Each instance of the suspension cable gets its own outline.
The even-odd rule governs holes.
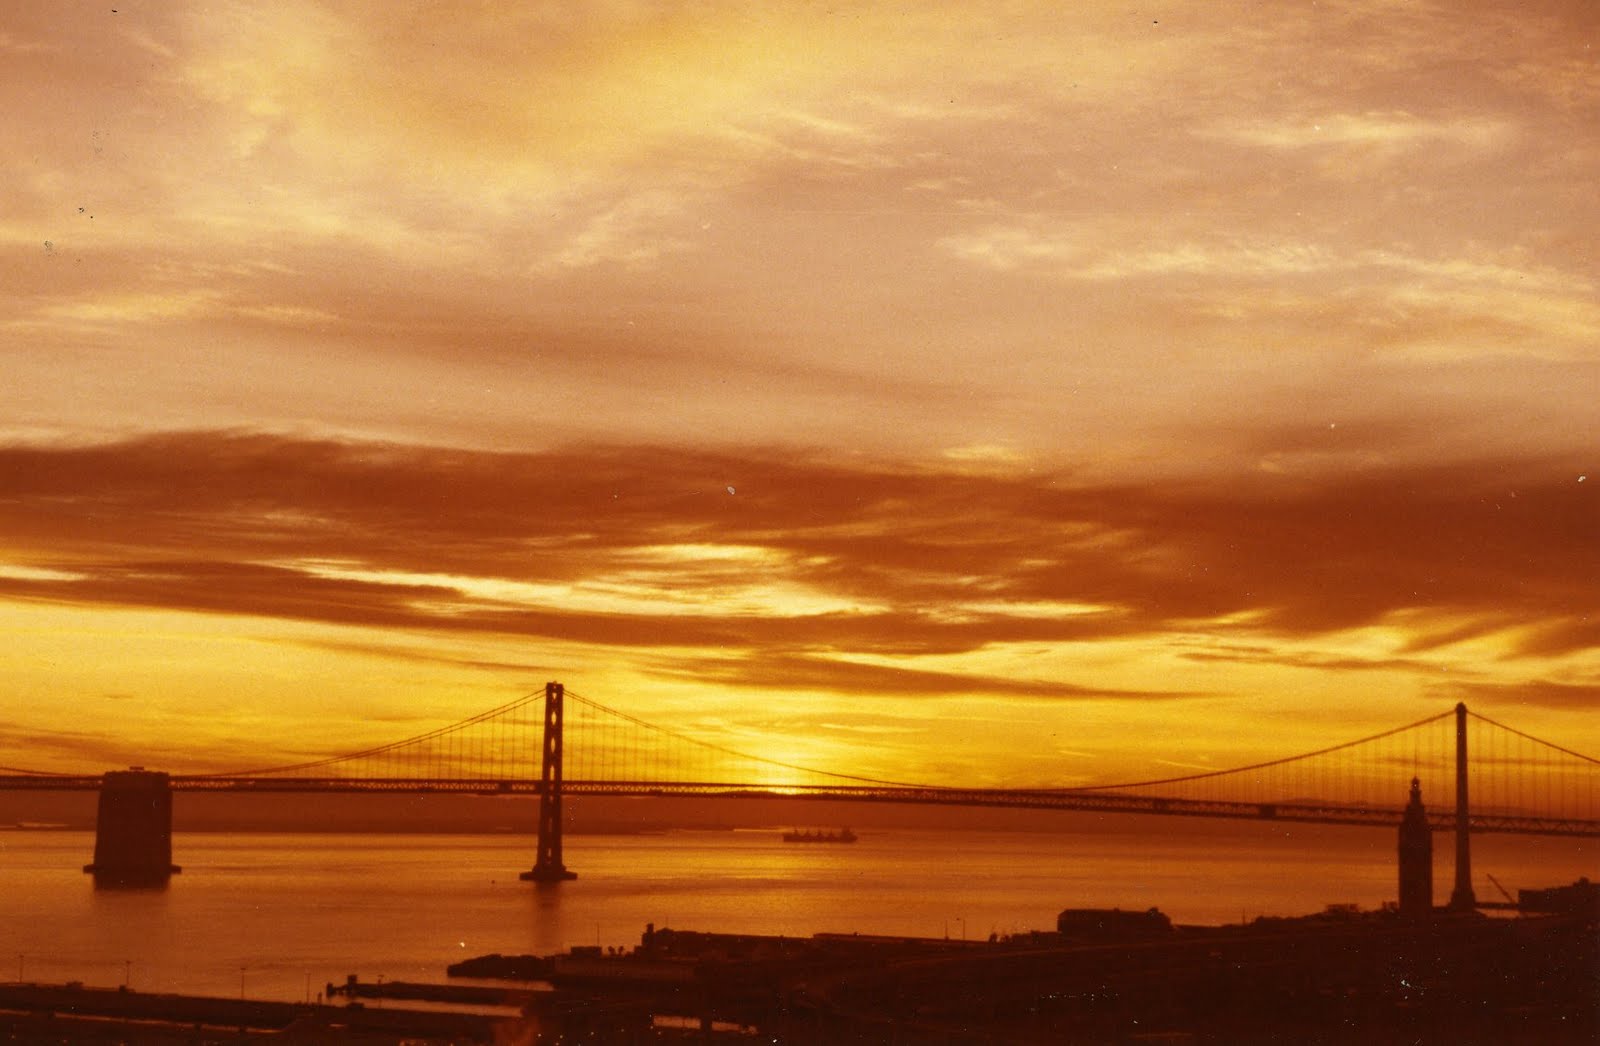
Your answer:
[[[1474,712],[1469,709],[1468,715],[1476,719],[1524,739],[1592,764],[1600,765],[1600,759],[1577,752],[1506,725],[1486,716]]]
[[[1454,716],[1454,710],[1421,719],[1415,722],[1355,740],[1313,751],[1259,763],[1218,770],[1167,778],[1136,781],[1105,785],[1091,785],[1046,789],[1051,792],[1071,792],[1100,791],[1183,783],[1280,766],[1351,748],[1398,734]]]
[[[306,762],[219,774],[199,774],[181,775],[177,780],[194,777],[213,778],[252,777],[311,769],[378,755],[384,755],[404,747],[460,731],[468,727],[507,713],[543,697],[542,689],[455,723],[401,740],[351,753],[347,753]]]

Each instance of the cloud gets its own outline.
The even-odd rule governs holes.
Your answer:
[[[38,773],[71,772],[44,768],[64,766],[83,767],[128,766],[132,746],[103,734],[43,729],[36,723],[3,723],[0,727],[13,742],[21,741],[26,746],[22,753],[12,758],[16,761],[26,761],[28,765],[0,767],[0,772]],[[144,757],[140,754],[133,757],[135,763]]]
[[[698,656],[658,666],[663,675],[759,691],[804,690],[887,695],[960,698],[978,695],[1001,695],[1050,700],[1160,700],[1205,696],[1192,691],[1139,691],[1066,683],[1050,680],[988,676],[972,672],[936,671],[812,655],[763,652],[748,658]]]
[[[1348,249],[1336,245],[1256,236],[1205,241],[1162,239],[1148,231],[1113,227],[1102,221],[1067,227],[1025,216],[946,238],[940,245],[958,258],[999,270],[1036,269],[1077,280],[1107,280],[1181,275],[1232,278],[1300,277],[1336,274],[1348,280],[1375,273],[1392,282],[1396,276],[1415,277],[1435,293],[1495,292],[1501,295],[1541,295],[1555,301],[1585,300],[1595,287],[1589,278],[1532,261],[1515,250],[1494,258],[1478,247],[1467,255],[1435,257],[1383,247]]]
[[[1583,54],[1568,11],[1462,16],[1432,5],[1323,4],[1312,18],[1269,10],[1144,17],[1124,8],[1014,4],[983,10],[600,4],[577,10],[476,7],[447,21],[380,5],[285,2],[269,10],[243,3],[15,12],[7,39],[30,50],[0,72],[0,97],[20,114],[4,172],[8,193],[0,309],[14,336],[0,411],[16,425],[67,432],[243,425],[481,447],[545,446],[550,417],[577,439],[819,444],[898,454],[989,444],[1036,455],[1072,444],[1096,460],[1187,461],[1158,435],[1190,413],[1270,404],[1277,388],[1353,384],[1391,409],[1458,381],[1474,399],[1511,393],[1499,373],[1454,373],[1461,359],[1582,362],[1597,326],[1584,251],[1592,139],[1534,89],[1542,71],[1563,80]],[[1323,149],[1241,145],[1227,134],[1278,139],[1318,122],[1343,144]],[[1398,148],[1409,161],[1398,177],[1351,176],[1349,153]],[[1518,412],[1575,383],[1563,374],[1522,390]],[[1353,363],[1382,355],[1412,366],[1383,376]]]
[[[27,765],[8,768],[25,772],[42,772],[98,774],[105,769],[134,765],[160,767],[193,765],[194,751],[183,741],[174,739],[173,725],[189,717],[168,715],[167,720],[168,731],[147,737],[131,738],[106,729],[114,720],[107,718],[97,720],[92,730],[72,730],[44,726],[39,722],[0,722],[0,734],[19,747],[19,753],[13,760]],[[225,763],[231,759],[248,761],[255,749],[251,739],[245,736],[207,736],[207,757]],[[62,771],[63,767],[81,768]]]
[[[1437,671],[1436,667],[1420,659],[1379,656],[1361,657],[1339,656],[1284,649],[1279,645],[1222,643],[1212,645],[1211,649],[1182,651],[1178,656],[1189,661],[1257,665],[1272,664],[1323,671],[1329,670],[1341,672]]]
[[[632,194],[593,216],[549,254],[534,263],[534,273],[586,268],[609,262],[630,266],[652,264],[666,254],[688,249],[693,244],[681,235],[675,237],[665,230],[682,221],[683,203],[672,194],[654,191]]]
[[[1491,149],[1505,144],[1511,135],[1511,129],[1502,121],[1481,117],[1426,119],[1407,112],[1336,113],[1290,121],[1253,120],[1204,129],[1198,132],[1203,136],[1269,149],[1292,150],[1311,148],[1385,147],[1415,149],[1443,144],[1475,149]]]
[[[21,39],[9,32],[0,31],[0,52],[16,55],[32,55],[52,53],[60,50],[57,46],[38,40]]]
[[[1437,686],[1433,689],[1443,697],[1460,699],[1470,704],[1478,700],[1499,708],[1533,706],[1564,711],[1591,711],[1600,705],[1600,681],[1582,682],[1560,682],[1548,679],[1531,679],[1512,683],[1471,682]]]
[[[1506,656],[1556,657],[1592,646],[1599,550],[1591,538],[1597,486],[1574,483],[1569,469],[1538,462],[1497,462],[1135,486],[1075,485],[1068,476],[990,475],[757,454],[727,455],[652,448],[573,448],[542,453],[501,454],[239,434],[188,433],[90,446],[13,446],[0,451],[0,515],[15,563],[0,573],[0,591],[14,599],[162,608],[464,634],[536,636],[620,647],[694,649],[710,677],[783,686],[848,685],[889,692],[1017,691],[998,677],[870,658],[962,654],[1000,646],[1159,636],[1196,629],[1289,637],[1325,635],[1369,625],[1400,629],[1414,650],[1437,650],[1486,636],[1516,637]],[[1044,685],[1059,696],[1088,695],[1073,685]]]

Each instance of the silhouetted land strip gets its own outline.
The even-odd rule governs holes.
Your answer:
[[[469,1006],[507,1006],[524,1007],[534,1000],[535,990],[505,986],[477,986],[398,981],[393,980],[372,982],[363,981],[351,974],[343,984],[328,984],[325,989],[329,1000],[340,995],[350,999],[392,999],[454,1004]]]
[[[0,984],[0,1037],[15,1042],[213,1043],[258,1038],[307,1043],[490,1043],[503,1020],[481,1014],[286,1003],[177,995],[68,985]]]
[[[1600,901],[1592,884],[1584,882],[1535,895],[1561,911],[1510,919],[1438,910],[1413,916],[1335,908],[1318,915],[1219,927],[1173,926],[1160,912],[1072,909],[1062,913],[1057,930],[978,941],[841,934],[796,938],[648,929],[635,949],[579,947],[555,956],[483,956],[450,966],[450,975],[538,982],[506,987],[350,981],[328,989],[341,995],[512,1008],[486,1013],[252,1001],[51,985],[0,984],[0,1039],[21,1042],[208,1043],[256,1039],[324,1043],[656,1043],[674,1041],[790,1044],[1178,1044],[1359,1043],[1363,1046],[1580,1044],[1600,1037]]]
[[[647,1016],[671,1017],[759,1031],[763,1041],[786,1043],[1184,1043],[1541,1044],[1592,1043],[1600,1031],[1600,953],[1593,912],[1503,920],[1469,913],[1408,920],[1394,913],[1333,912],[1297,919],[1263,919],[1242,926],[1160,928],[1153,921],[1136,932],[1035,933],[984,942],[824,934],[802,939],[647,929],[639,947],[623,954],[587,948],[552,957],[485,957],[452,967],[452,974],[536,976],[556,989],[540,999],[549,1033],[596,1034],[605,1042],[649,1041]]]

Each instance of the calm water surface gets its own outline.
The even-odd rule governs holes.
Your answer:
[[[532,863],[531,838],[460,835],[180,834],[174,857],[185,869],[166,890],[96,890],[80,869],[93,851],[92,833],[42,831],[0,831],[0,980],[67,981],[158,990],[299,1000],[352,972],[367,980],[442,980],[447,963],[483,953],[550,953],[579,944],[634,945],[645,926],[801,936],[829,932],[979,937],[1053,926],[1056,911],[1067,906],[1159,907],[1179,922],[1222,923],[1262,914],[1301,915],[1336,901],[1376,907],[1395,896],[1394,840],[1391,831],[1218,825],[1199,831],[1186,824],[1164,835],[903,831],[862,832],[856,845],[784,845],[777,831],[688,831],[636,836],[568,836],[565,857],[580,879],[553,887],[534,887],[515,878]],[[1513,890],[1598,876],[1593,841],[1482,836],[1473,841],[1479,898],[1495,897],[1486,872]],[[1436,896],[1449,896],[1452,843],[1436,838]]]

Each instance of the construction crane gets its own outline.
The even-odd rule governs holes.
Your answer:
[[[1517,902],[1500,882],[1491,874],[1486,873],[1489,880],[1505,899],[1505,904],[1480,905],[1480,907],[1511,908],[1518,908],[1521,906]]]

